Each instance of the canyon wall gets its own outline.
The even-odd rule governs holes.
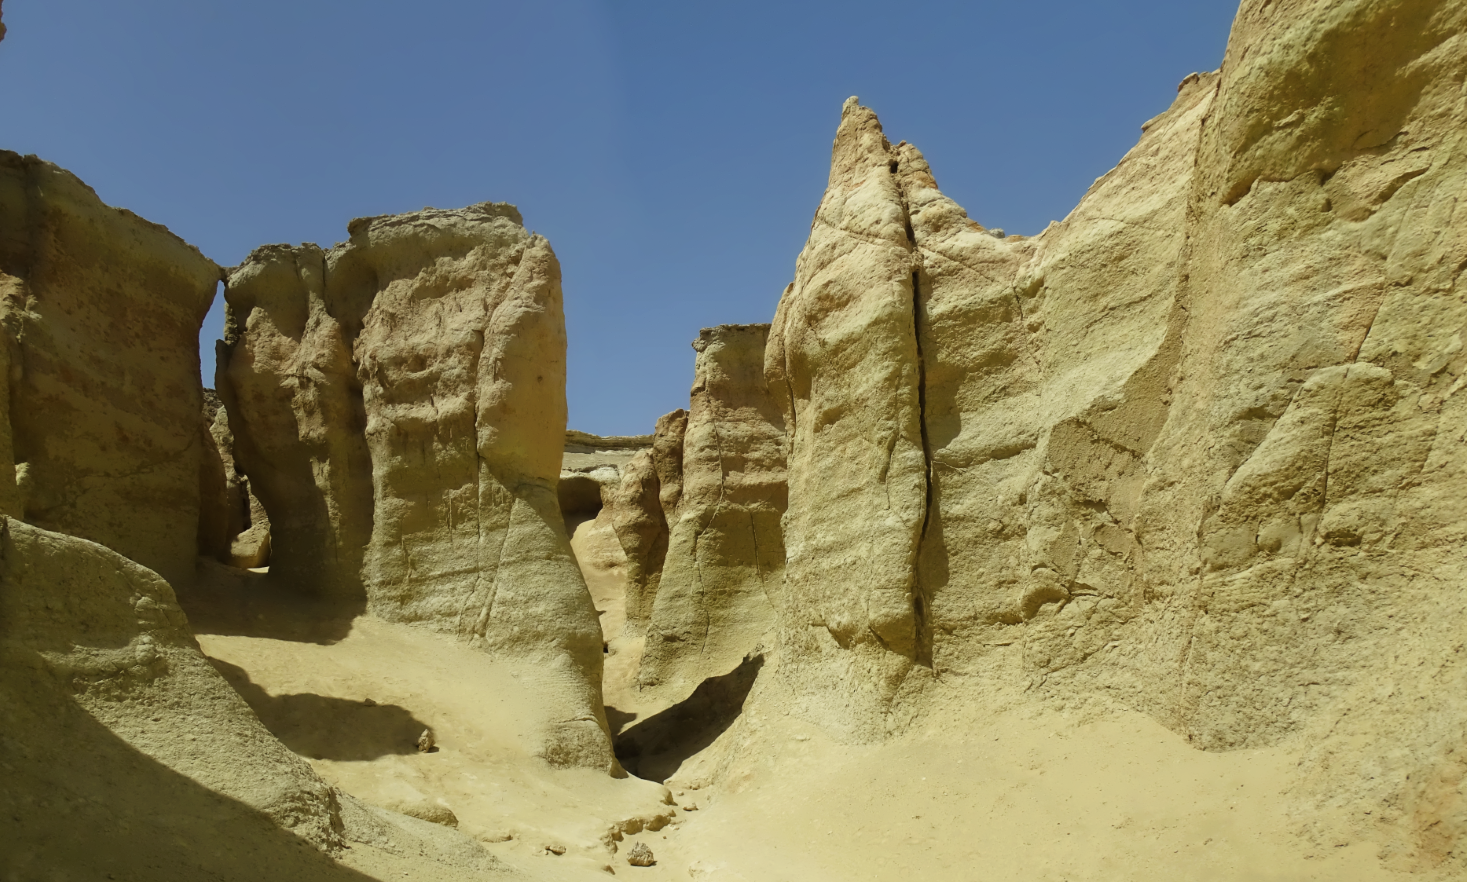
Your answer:
[[[295,866],[302,840],[328,852],[343,845],[339,797],[305,763],[273,738],[200,652],[174,594],[192,586],[201,538],[214,543],[227,529],[204,489],[223,491],[225,476],[205,427],[197,351],[198,331],[220,280],[220,268],[164,228],[104,203],[75,176],[37,158],[0,152],[0,428],[0,709],[0,746],[20,764],[5,791],[5,863],[10,872],[56,872],[115,836],[119,816],[133,820],[127,840],[175,848],[178,818],[158,810],[163,799],[202,823],[235,824],[257,853]]]
[[[238,460],[269,514],[272,531],[270,579],[295,590],[359,603],[388,620],[419,623],[508,657],[550,666],[565,693],[546,699],[566,704],[561,728],[546,735],[544,758],[555,764],[614,768],[599,691],[603,645],[594,607],[571,553],[556,494],[565,426],[565,338],[558,263],[546,240],[525,230],[513,205],[486,203],[457,211],[433,210],[352,221],[349,241],[334,248],[268,246],[256,250],[226,281],[229,324],[218,370],[218,388],[230,414]]]
[[[199,430],[202,400],[197,349],[197,333],[221,279],[218,267],[167,229],[105,204],[75,176],[39,159],[0,151],[0,348],[7,363],[9,455],[0,466],[0,508],[37,526],[102,543],[179,585],[192,580],[196,552],[203,437]]]
[[[778,693],[768,696],[844,738],[879,739],[947,701],[939,682],[1066,703],[1112,700],[1145,710],[1205,749],[1305,743],[1309,798],[1344,806],[1360,825],[1389,827],[1393,860],[1420,869],[1451,858],[1466,831],[1466,672],[1456,651],[1467,628],[1461,545],[1462,376],[1467,219],[1461,206],[1467,109],[1467,9],[1441,1],[1249,3],[1240,10],[1221,72],[1187,77],[1170,109],[1145,125],[1140,143],[1064,219],[1033,238],[991,234],[940,193],[927,162],[911,144],[890,145],[871,111],[847,101],[834,145],[829,186],[771,331],[765,371],[790,426],[786,577]]]

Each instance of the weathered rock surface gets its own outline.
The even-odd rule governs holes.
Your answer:
[[[618,481],[602,490],[607,512],[603,515],[610,523],[627,560],[624,629],[620,636],[639,638],[644,636],[659,586],[668,546],[671,523],[675,520],[682,484],[683,442],[688,414],[680,409],[660,417],[649,445],[622,467]]]
[[[783,581],[785,549],[780,522],[786,504],[784,423],[775,398],[769,394],[764,377],[764,354],[768,325],[727,325],[703,330],[694,345],[698,353],[682,448],[682,483],[664,564],[656,590],[638,682],[644,687],[661,685],[667,693],[686,693],[707,678],[725,674],[737,667],[774,625]]]
[[[191,580],[197,548],[202,437],[197,335],[221,276],[217,266],[165,228],[106,205],[74,175],[38,159],[0,151],[0,323],[6,327],[0,345],[8,372],[9,457],[0,468],[0,507],[41,527],[99,542],[181,585]]]
[[[442,871],[502,872],[506,868],[474,841],[452,830],[424,829],[413,820],[362,804],[326,784],[307,763],[270,734],[244,701],[200,652],[170,587],[160,576],[100,545],[0,516],[0,745],[10,767],[0,798],[0,869],[17,879],[57,875],[93,879],[99,867],[139,877],[254,879],[262,867],[286,878],[363,880],[305,844],[336,856],[347,843],[361,843],[391,854],[418,856]]]
[[[366,419],[350,346],[372,295],[351,262],[327,291],[328,253],[313,245],[257,248],[226,280],[226,337],[216,360],[216,387],[228,413],[237,463],[267,511],[273,529],[270,580],[308,594],[363,601],[362,561],[372,528],[372,465],[363,431]]]
[[[241,698],[200,653],[169,585],[149,570],[96,543],[43,530],[10,518],[0,518],[0,676],[7,696],[0,736],[26,749],[17,759],[26,766],[30,752],[40,748],[35,732],[21,725],[21,709],[77,705],[92,719],[98,740],[121,739],[148,762],[159,764],[206,789],[241,802],[320,848],[333,849],[342,843],[336,796],[308,765],[268,733]],[[53,733],[79,753],[47,772],[57,790],[95,797],[107,791],[103,783],[68,767],[91,750],[75,729]],[[45,793],[8,793],[8,799],[45,799]]]
[[[565,436],[565,443],[557,492],[562,514],[566,521],[568,534],[573,532],[576,525],[599,515],[605,503],[604,497],[614,492],[633,460],[640,454],[651,449],[654,436],[599,436],[569,429]]]
[[[610,523],[627,562],[625,581],[625,622],[622,636],[637,637],[644,636],[660,580],[668,546],[669,528],[659,497],[661,488],[652,449],[638,452],[622,469],[617,482],[603,489],[606,498],[604,515]]]
[[[659,485],[659,500],[664,516],[671,525],[678,517],[683,491],[683,459],[688,416],[686,411],[680,408],[662,416],[657,420],[653,437],[652,458]]]
[[[601,638],[594,608],[572,556],[557,498],[565,423],[565,339],[558,263],[546,240],[525,231],[512,205],[486,203],[468,208],[354,220],[348,242],[333,248],[266,246],[230,273],[226,291],[231,323],[217,382],[235,432],[238,461],[269,513],[272,528],[271,577],[301,590],[363,602],[384,619],[420,623],[499,653],[563,670],[565,712],[559,730],[547,734],[543,756],[553,764],[614,767],[600,698]]]
[[[784,519],[786,648],[789,666],[800,670],[810,694],[843,694],[850,702],[835,713],[850,721],[828,720],[832,725],[873,729],[919,656],[929,656],[921,598],[914,591],[917,547],[927,519],[927,473],[913,282],[917,271],[904,197],[896,173],[898,157],[885,139],[875,114],[848,99],[834,145],[828,187],[797,263],[795,280],[782,297],[769,336],[766,358],[767,385],[779,401],[789,434],[788,511]]]
[[[1467,8],[1435,0],[1248,2],[1240,10],[1221,73],[1188,77],[1171,109],[1145,126],[1141,141],[1065,220],[1031,239],[993,236],[942,195],[918,150],[887,143],[873,114],[848,101],[835,142],[830,185],[770,335],[766,372],[791,426],[784,629],[779,674],[794,711],[848,738],[878,738],[934,706],[937,680],[1070,702],[1112,699],[1146,710],[1205,749],[1292,743],[1307,751],[1304,789],[1390,841],[1384,853],[1398,866],[1425,869],[1463,861],[1467,800],[1462,794],[1467,671],[1457,651],[1467,631],[1461,513],[1463,327],[1467,327],[1467,216],[1463,212]]]
[[[201,508],[199,526],[199,552],[236,567],[251,568],[266,566],[269,556],[269,522],[264,507],[250,489],[248,479],[237,470],[234,453],[234,440],[222,401],[214,390],[204,389],[204,430],[206,434],[200,480]]]

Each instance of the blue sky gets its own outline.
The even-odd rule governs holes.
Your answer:
[[[337,242],[351,217],[495,200],[517,203],[528,226],[548,236],[562,262],[570,349],[568,394],[572,427],[603,434],[649,433],[657,415],[687,404],[697,330],[716,323],[769,322],[820,199],[841,102],[853,94],[878,112],[889,137],[923,149],[943,190],[983,224],[1029,235],[1067,214],[1086,189],[1135,143],[1141,123],[1168,107],[1183,76],[1220,65],[1235,0],[1117,0],[1110,2],[701,3],[420,0],[411,4],[356,0],[6,0],[8,35],[0,47],[0,147],[39,155],[77,173],[107,201],[165,225],[227,267],[264,242]],[[201,333],[205,383],[212,386],[212,342],[222,330],[222,299]]]

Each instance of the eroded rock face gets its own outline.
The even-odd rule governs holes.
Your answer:
[[[617,482],[604,488],[605,510],[627,562],[625,581],[625,624],[620,636],[643,637],[660,582],[669,540],[669,528],[659,497],[661,487],[652,449],[638,452],[621,470]]]
[[[105,750],[117,738],[142,756],[142,764],[156,763],[212,792],[233,798],[324,850],[341,845],[341,822],[335,794],[304,761],[277,741],[198,649],[169,585],[153,572],[99,544],[39,529],[11,518],[0,518],[0,690],[6,694],[6,715],[0,737],[26,756],[57,742],[71,746],[73,756],[52,759],[67,768],[49,768],[47,793],[10,792],[6,800],[53,800],[57,792],[78,792],[94,799],[109,796],[104,779],[114,775],[127,779],[130,769],[85,770],[92,750]],[[49,708],[39,725],[58,728],[49,737],[16,728],[24,709]],[[74,702],[90,717],[89,725],[59,725]]]
[[[693,347],[698,351],[690,403],[682,443],[680,495],[648,628],[638,682],[681,697],[703,680],[732,671],[774,626],[783,582],[785,550],[780,520],[786,506],[784,421],[774,397],[769,394],[764,377],[764,354],[768,325],[727,325],[703,330]]]
[[[223,403],[215,391],[204,389],[204,441],[200,482],[201,507],[199,525],[199,552],[221,562],[244,568],[263,567],[269,562],[269,521],[262,504],[250,489],[248,479],[237,470],[234,453],[234,440]]]
[[[558,263],[546,240],[525,231],[513,206],[487,203],[455,211],[433,210],[352,221],[349,242],[324,252],[314,247],[266,246],[230,274],[226,291],[232,329],[219,373],[219,389],[229,407],[239,463],[269,512],[272,527],[271,576],[302,590],[364,602],[374,613],[390,620],[421,623],[502,655],[565,669],[564,714],[562,727],[546,736],[544,757],[554,764],[614,767],[599,693],[602,642],[594,608],[570,550],[556,494],[565,424],[565,338]]]
[[[165,228],[106,205],[74,175],[38,159],[0,151],[0,323],[6,328],[0,343],[8,369],[9,457],[0,468],[0,507],[38,526],[102,543],[179,585],[191,581],[197,548],[202,437],[197,335],[221,276],[217,266]]]
[[[1459,860],[1467,807],[1460,794],[1467,671],[1455,649],[1467,632],[1459,500],[1463,494],[1460,399],[1467,225],[1460,198],[1467,172],[1462,74],[1467,68],[1467,9],[1430,1],[1249,3],[1240,11],[1221,73],[1188,77],[1171,109],[1146,125],[1141,141],[1065,220],[1031,239],[993,236],[942,195],[917,149],[888,143],[870,112],[848,101],[835,144],[830,186],[771,332],[766,371],[790,426],[786,641],[779,669],[797,712],[851,738],[878,737],[921,711],[933,681],[952,673],[995,694],[1012,687],[1064,702],[1110,698],[1145,709],[1204,748],[1308,743],[1307,790],[1391,831],[1393,860],[1416,869]]]
[[[788,511],[784,520],[787,656],[813,693],[846,693],[851,701],[826,722],[843,730],[880,729],[880,717],[917,659],[930,653],[917,639],[925,631],[914,588],[916,558],[928,505],[921,371],[912,285],[916,268],[904,198],[895,172],[898,158],[888,143],[873,112],[847,100],[833,150],[829,184],[796,267],[796,278],[781,300],[769,336],[766,358],[767,386],[778,399],[789,434]],[[818,702],[807,710],[825,719]]]
[[[216,360],[216,387],[228,413],[238,466],[265,507],[273,527],[270,579],[306,594],[364,601],[362,556],[372,530],[372,464],[364,436],[365,416],[351,346],[370,297],[358,274],[334,274],[330,293],[327,289],[328,254],[314,245],[257,248],[226,280],[227,319],[225,340]]]

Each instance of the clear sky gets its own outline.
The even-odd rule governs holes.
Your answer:
[[[562,261],[569,342],[570,425],[599,434],[649,433],[657,415],[687,404],[697,330],[714,324],[768,322],[788,281],[825,184],[831,143],[843,100],[852,94],[877,111],[892,142],[905,139],[923,149],[943,190],[987,226],[1030,235],[1066,215],[1086,189],[1136,142],[1143,122],[1168,107],[1183,76],[1220,65],[1236,0],[1050,0],[1046,2],[636,2],[632,0],[419,0],[409,3],[368,0],[5,0],[7,37],[0,47],[0,147],[39,155],[75,172],[109,202],[166,225],[224,266],[266,242],[337,242],[349,218],[494,200],[517,203],[529,227],[547,236]],[[222,297],[201,333],[205,385],[213,385],[213,341],[222,331]]]

